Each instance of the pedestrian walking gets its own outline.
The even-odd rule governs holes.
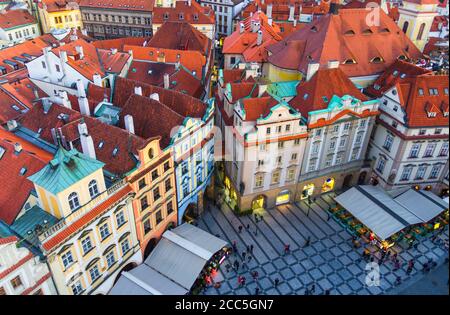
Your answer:
[[[392,262],[393,262],[394,264],[397,259],[397,253],[394,253],[391,257]]]
[[[397,286],[401,284],[401,277],[399,276],[397,276],[395,283],[396,287]]]
[[[330,289],[326,289],[324,293],[324,295],[330,295]]]
[[[312,295],[313,294],[315,293],[315,284],[313,284],[310,291]]]
[[[406,274],[409,275],[412,271],[413,268],[410,264],[407,269]]]
[[[284,254],[288,254],[290,251],[290,244],[285,244],[284,247]]]
[[[226,264],[225,266],[227,274],[230,270],[231,266],[230,264]]]
[[[246,227],[248,231],[250,228],[250,224],[247,224]]]
[[[248,245],[247,244],[246,249],[248,253],[252,252],[250,250],[250,246]]]
[[[400,263],[399,259],[397,259],[394,264],[394,271],[398,270],[399,268],[400,270]]]
[[[370,257],[370,250],[367,248],[365,248],[363,253],[363,257],[365,260]]]
[[[244,269],[248,269],[248,267],[245,261],[242,263],[242,267],[243,271]]]
[[[254,235],[257,236],[258,232],[258,230],[255,226],[255,230]]]
[[[242,284],[242,277],[240,276],[239,275],[237,279],[238,285],[239,286],[243,285]]]
[[[277,287],[280,281],[279,278],[275,278],[274,283],[275,287]]]
[[[238,228],[239,233],[241,233],[243,228],[243,226],[241,225],[239,225]]]
[[[258,216],[255,212],[254,216],[255,220],[255,223],[258,223]]]
[[[256,271],[252,272],[253,281],[254,279],[256,281],[257,280],[259,275],[258,272],[259,271]]]
[[[423,273],[428,273],[430,270],[428,262],[427,264],[426,262],[423,266],[423,270],[422,268]]]
[[[250,253],[253,253],[254,246],[252,243],[250,246]]]
[[[260,290],[259,287],[256,287],[255,290],[255,295],[259,295]]]
[[[238,260],[236,260],[234,264],[236,270],[240,270],[239,269],[240,264]]]
[[[235,239],[232,244],[233,252],[237,252],[237,242]]]
[[[242,259],[245,260],[246,252],[243,252],[242,255]]]
[[[247,256],[248,260],[248,262],[249,264],[252,258],[252,256],[250,255]]]
[[[242,284],[242,286],[245,286],[246,282],[246,280],[245,276],[242,276],[241,280]]]
[[[310,244],[311,238],[312,237],[308,236],[306,241],[304,247],[308,247]]]

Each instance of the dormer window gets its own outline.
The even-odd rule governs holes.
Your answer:
[[[408,58],[404,55],[401,55],[397,58],[400,60],[405,60]]]
[[[407,74],[403,73],[400,75],[400,79],[401,77],[402,79],[406,77],[406,75]]]
[[[179,13],[179,20],[184,20],[184,13]]]
[[[425,110],[427,114],[428,118],[432,118],[436,117],[437,113],[439,109],[433,104],[429,102],[427,102],[425,106]]]
[[[444,93],[445,95],[449,95],[449,90],[446,86],[444,89]]]
[[[433,96],[433,95],[437,95],[439,94],[437,89],[435,88],[430,88],[429,90],[429,94]]]
[[[381,63],[383,62],[383,58],[379,57],[375,57],[369,62],[374,63]]]
[[[343,64],[356,64],[356,61],[353,59],[349,58],[349,59],[344,60]]]
[[[119,149],[116,147],[115,147],[112,152],[113,157],[115,157],[117,154]]]
[[[380,31],[380,33],[390,33],[390,30],[389,29],[385,27],[386,28],[382,28]]]
[[[396,70],[395,70],[392,75],[395,77],[397,76],[399,72]]]
[[[312,32],[317,32],[318,30],[316,26],[312,26],[311,29]]]
[[[373,34],[373,31],[369,29],[366,29],[362,31],[362,34]]]
[[[303,97],[304,100],[308,99],[309,95],[310,94],[305,93]]]
[[[376,90],[380,90],[381,86],[378,84],[374,84],[374,89]]]
[[[437,116],[435,115],[438,113],[434,112],[428,112],[427,115],[429,118],[433,118]]]
[[[418,94],[421,96],[425,95],[424,94],[424,92],[422,88],[419,88],[418,90]]]
[[[80,207],[80,204],[78,194],[76,192],[73,192],[68,196],[68,200],[71,211],[74,211]]]
[[[355,35],[355,32],[353,30],[349,30],[345,32],[344,35]]]
[[[165,12],[167,13],[164,13],[163,19],[166,20],[170,19],[169,18],[169,13]]]
[[[198,14],[194,14],[193,17],[194,20],[197,21],[198,21]]]

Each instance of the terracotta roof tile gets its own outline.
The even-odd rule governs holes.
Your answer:
[[[154,7],[153,14],[153,24],[161,24],[165,22],[181,21],[185,21],[191,24],[215,24],[215,15],[213,10],[209,7],[203,7],[198,3],[194,0],[189,7],[188,1],[175,1],[175,7]]]
[[[152,12],[154,5],[154,0],[105,0],[101,1],[95,0],[80,0],[79,4],[80,7],[103,8],[114,9],[118,10],[137,11],[145,11]]]
[[[245,121],[255,121],[262,117],[266,117],[269,113],[271,108],[279,103],[270,96],[263,96],[265,97],[253,98],[247,98],[242,100],[242,106],[245,112]]]
[[[0,28],[5,30],[13,28],[24,25],[37,23],[33,16],[26,10],[9,10],[4,13],[0,13]]]

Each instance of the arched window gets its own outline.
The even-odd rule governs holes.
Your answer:
[[[150,148],[148,152],[149,158],[152,159],[154,158],[154,149],[152,148]]]
[[[68,200],[71,211],[73,211],[79,208],[80,206],[78,194],[76,192],[72,192],[68,197]]]
[[[405,21],[403,25],[403,29],[402,29],[405,34],[406,34],[409,26],[409,22],[407,21]]]
[[[88,187],[91,199],[92,198],[99,194],[98,189],[97,181],[96,180],[92,180],[91,182],[90,180]]]
[[[424,23],[422,23],[419,29],[418,35],[417,36],[417,40],[421,40],[423,35],[424,29],[426,24]]]

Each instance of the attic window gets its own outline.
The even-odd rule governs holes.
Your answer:
[[[393,72],[393,76],[396,77],[397,76],[399,72],[396,70]]]
[[[429,94],[433,96],[433,95],[437,95],[439,94],[437,89],[435,88],[430,88],[429,90]]]
[[[427,112],[427,114],[428,118],[432,118],[436,117],[437,113],[435,112]]]
[[[362,34],[373,34],[373,31],[369,29],[366,29],[362,31]]]
[[[449,90],[446,86],[446,88],[444,88],[444,94],[447,95],[449,94]]]
[[[355,35],[355,32],[353,30],[349,30],[345,32],[344,35]]]
[[[387,28],[382,28],[380,31],[380,33],[390,33],[390,30]]]
[[[383,61],[384,60],[380,57],[375,57],[369,62],[374,63],[382,63]]]
[[[114,151],[112,153],[112,154],[114,158],[117,154],[119,149],[116,147],[112,150]]]
[[[180,20],[184,20],[184,14],[183,13],[179,13],[179,18]]]
[[[381,86],[378,84],[374,84],[374,89],[376,90],[380,90]]]
[[[316,26],[312,26],[311,29],[311,31],[315,32],[319,31],[318,30]]]
[[[164,20],[168,20],[169,19],[169,15],[167,12],[163,14],[165,15],[163,16]]]
[[[397,57],[399,58],[397,59],[401,60],[405,60],[408,58],[404,55],[401,55]]]
[[[20,169],[20,175],[23,175],[21,176],[25,175],[26,171],[27,173],[27,168],[23,167]]]
[[[308,99],[309,95],[310,94],[305,93],[303,97],[304,100]]]
[[[193,17],[193,18],[196,22],[198,19],[198,14],[194,14]]]
[[[418,94],[421,96],[425,95],[424,94],[424,92],[422,88],[419,88],[418,90]]]
[[[101,149],[104,145],[104,141],[100,141],[99,145],[98,143],[98,148]]]
[[[13,105],[11,106],[14,110],[19,111],[20,111],[20,109],[17,105]]]
[[[347,59],[342,63],[345,64],[356,64],[356,61],[353,59]]]

